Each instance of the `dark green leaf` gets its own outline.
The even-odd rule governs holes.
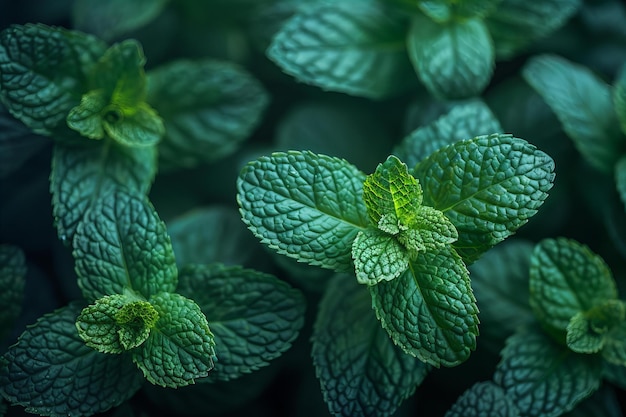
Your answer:
[[[520,415],[531,417],[557,417],[572,409],[580,402],[599,388],[601,380],[601,362],[599,356],[578,354],[562,346],[558,345],[540,330],[533,328],[525,328],[509,338],[505,347],[501,353],[502,359],[498,365],[494,375],[494,382],[503,388],[508,398],[510,398],[520,411]]]
[[[530,269],[530,304],[539,321],[556,329],[565,330],[571,318],[580,312],[584,312],[609,300],[617,298],[617,291],[611,271],[602,258],[590,250],[586,245],[564,238],[546,239],[537,244],[533,252]]]
[[[600,388],[600,389],[581,402],[570,412],[562,415],[565,417],[623,417],[623,415],[619,400],[616,396],[615,391],[612,387],[604,383]]]
[[[133,360],[142,371],[147,380],[153,384],[165,387],[174,388],[193,384],[197,378],[207,377],[208,373],[214,366],[215,356],[213,335],[209,329],[206,317],[195,302],[178,294],[162,292],[151,297],[149,301],[156,310],[159,318],[148,338],[139,348],[133,351]]]
[[[0,99],[11,113],[35,132],[41,134],[50,135],[55,129],[64,124],[68,111],[79,103],[81,95],[86,87],[88,72],[107,47],[104,43],[92,36],[57,27],[52,27],[41,24],[28,24],[23,26],[13,25],[0,32]]]
[[[604,172],[611,172],[618,159],[626,150],[626,141],[620,130],[620,125],[614,110],[610,87],[590,70],[556,55],[540,55],[532,58],[523,69],[523,77],[542,97],[559,119],[566,134],[570,137],[581,154],[592,166]]]
[[[490,381],[476,383],[466,391],[457,400],[445,415],[445,417],[481,417],[485,416],[496,417],[518,417],[519,413],[518,409],[507,396],[502,388]]]
[[[408,34],[407,44],[409,56],[417,74],[428,91],[435,96],[443,98],[466,98],[480,95],[491,79],[494,63],[494,54],[491,38],[483,22],[479,19],[455,20],[440,24],[433,21],[427,17],[417,15],[414,19]]]
[[[615,110],[619,122],[622,130],[622,133],[626,134],[626,64],[622,66],[622,67],[614,83],[612,93],[612,97]]]
[[[224,381],[236,378],[268,365],[270,361],[280,356],[291,347],[304,323],[305,300],[300,292],[271,275],[239,267],[226,267],[220,264],[210,265],[190,265],[181,270],[180,277],[179,292],[189,297],[193,297],[207,317],[210,328],[214,335],[217,360],[214,371],[209,375],[209,381]]]
[[[86,299],[93,301],[106,295],[121,294],[126,290],[130,290],[147,299],[153,295],[165,291],[175,291],[177,284],[177,271],[173,251],[166,227],[146,197],[133,195],[119,188],[107,194],[94,205],[87,213],[84,222],[80,224],[74,239],[74,254],[79,285]]]
[[[336,275],[329,284],[320,304],[312,336],[313,345],[312,352],[313,361],[325,400],[331,413],[336,416],[356,417],[361,416],[383,417],[391,416],[405,399],[411,396],[430,370],[429,366],[406,354],[395,345],[377,321],[371,309],[371,299],[365,287],[357,285],[352,275]]]
[[[514,233],[534,215],[547,197],[554,180],[554,161],[546,154],[524,140],[504,134],[493,134],[459,142],[446,146],[435,152],[415,167],[414,174],[419,180],[424,192],[424,204],[444,212],[457,229],[460,238],[453,245],[467,264],[475,261],[481,254]]]
[[[380,321],[391,337],[404,351],[433,366],[455,366],[465,361],[476,346],[476,337],[478,333],[478,311],[473,293],[470,285],[469,274],[462,260],[449,246],[436,251],[418,252],[416,259],[411,261],[408,270],[396,279],[388,282],[384,281],[369,287],[372,297],[372,304]]]
[[[356,234],[367,226],[368,222],[365,205],[362,199],[362,189],[366,176],[355,167],[344,160],[307,152],[276,153],[251,162],[243,168],[237,182],[238,200],[243,220],[254,234],[265,244],[280,253],[310,264],[340,271],[352,271],[351,246]]]
[[[626,209],[626,156],[622,156],[616,164],[615,169],[614,175],[618,193],[621,200]]]
[[[269,97],[263,85],[242,67],[232,63],[208,59],[199,61],[176,61],[150,71],[148,75],[148,102],[155,107],[164,120],[166,132],[163,140],[159,146],[160,159],[163,166],[167,168],[188,168],[222,158],[234,152],[243,140],[247,139],[258,125],[269,102]]]
[[[432,19],[439,22],[445,22],[454,19],[460,20],[470,18],[483,18],[494,10],[493,9],[503,0],[465,0],[461,1],[451,0],[419,0],[418,3],[421,10]]]
[[[602,352],[602,356],[607,362],[621,366],[626,367],[626,320],[622,319],[622,321],[614,325],[607,334]]]
[[[603,364],[603,377],[608,381],[623,390],[626,390],[626,366],[617,365],[605,361]]]
[[[0,338],[5,336],[8,331],[13,327],[15,319],[20,315],[24,295],[25,283],[25,277],[27,270],[24,253],[19,247],[8,244],[0,244],[0,306],[2,306],[2,311],[0,311]]]
[[[75,325],[75,321],[81,309],[81,305],[73,304],[41,318],[21,335],[17,343],[11,347],[4,357],[7,364],[0,369],[0,389],[3,395],[11,404],[24,406],[28,412],[57,417],[74,416],[85,417],[105,411],[120,404],[134,395],[144,380],[132,362],[130,356],[103,354],[86,346],[79,336]]]
[[[323,89],[372,98],[384,98],[407,86],[407,77],[410,73],[410,66],[406,57],[404,37],[406,27],[404,19],[392,13],[381,5],[374,2],[336,2],[327,4],[323,3],[300,12],[289,20],[274,37],[266,55],[286,72],[303,82],[317,86]]]
[[[57,144],[54,149],[50,185],[52,195],[53,213],[59,237],[65,243],[71,243],[77,228],[87,211],[112,189],[118,187],[123,187],[136,194],[148,194],[156,171],[156,148],[133,148],[123,147],[110,140],[99,142],[88,142],[76,145]]]

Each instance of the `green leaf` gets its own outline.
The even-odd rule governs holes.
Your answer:
[[[24,253],[19,247],[9,244],[0,244],[0,304],[3,308],[0,312],[0,338],[4,337],[12,328],[22,309],[22,301],[24,297],[25,283],[25,278],[27,270]]]
[[[215,355],[214,348],[215,344],[205,316],[195,302],[178,294],[163,292],[151,297],[149,301],[157,312],[159,318],[148,338],[141,346],[133,352],[133,360],[142,371],[147,380],[153,384],[165,387],[174,388],[193,384],[197,378],[206,377],[214,365]]]
[[[374,285],[382,281],[390,281],[402,274],[408,267],[410,257],[405,247],[393,236],[376,229],[371,228],[359,232],[354,240],[352,247],[352,254],[354,262],[357,281],[361,284]]]
[[[414,228],[401,232],[398,236],[398,240],[412,253],[423,250],[436,250],[441,247],[454,243],[458,238],[458,234],[455,227],[445,215],[440,211],[428,206],[422,206],[418,211]]]
[[[419,78],[430,93],[437,97],[450,99],[471,97],[480,95],[491,79],[494,63],[494,54],[491,38],[483,22],[479,19],[455,20],[441,24],[435,22],[425,16],[416,15],[408,32],[407,45],[409,56]]]
[[[271,275],[236,266],[228,267],[218,264],[210,265],[189,265],[181,270],[179,292],[188,297],[193,297],[205,314],[215,340],[215,349],[218,360],[215,364],[215,368],[208,377],[208,381],[227,381],[257,370],[265,366],[288,350],[298,335],[304,323],[305,299],[300,291]]]
[[[145,103],[139,103],[135,109],[121,111],[117,109],[113,110],[105,110],[103,123],[104,129],[109,136],[121,144],[131,147],[148,147],[157,144],[161,139],[166,131],[163,122],[155,110]]]
[[[496,54],[499,59],[508,59],[527,48],[536,41],[547,36],[561,27],[578,11],[583,2],[579,0],[547,0],[537,1],[515,0],[501,0],[497,8],[486,17],[485,21],[494,41]]]
[[[502,388],[490,381],[486,381],[474,384],[460,396],[445,415],[445,417],[480,417],[488,415],[494,417],[518,417],[519,413],[518,409],[507,396]]]
[[[461,1],[453,0],[418,0],[419,9],[432,19],[438,22],[445,22],[454,19],[460,20],[470,18],[483,18],[491,13],[493,10],[502,0],[465,0]]]
[[[152,295],[165,291],[175,291],[177,284],[177,269],[171,244],[166,227],[146,197],[137,196],[119,188],[106,195],[89,210],[79,227],[74,239],[74,254],[78,283],[86,299],[93,301],[106,295],[120,294],[129,289],[148,300]]]
[[[610,87],[589,69],[554,55],[541,55],[532,58],[525,66],[522,72],[524,78],[542,97],[560,121],[565,132],[573,141],[577,149],[590,165],[604,172],[611,172],[618,159],[626,150],[626,141],[621,133],[619,123],[613,105]]]
[[[454,105],[449,112],[443,115],[431,123],[416,129],[409,133],[395,149],[393,153],[410,167],[414,167],[418,163],[440,148],[454,143],[461,140],[468,139],[481,135],[503,132],[503,128],[487,105],[479,100],[473,100],[468,102]]]
[[[599,388],[601,380],[601,364],[599,356],[577,354],[557,344],[540,330],[533,328],[524,328],[507,340],[506,346],[501,353],[502,359],[497,367],[493,378],[494,382],[505,390],[506,396],[510,398],[520,411],[520,415],[532,417],[557,417],[572,409],[580,402]]]
[[[589,397],[581,402],[570,412],[562,415],[565,417],[587,417],[591,416],[598,417],[622,417],[623,415],[622,408],[616,394],[616,390],[608,384],[604,384]]]
[[[72,17],[73,27],[93,33],[102,39],[111,40],[132,30],[140,28],[154,19],[161,13],[168,0],[143,0],[130,2],[122,0],[116,0],[104,2],[93,0],[78,0],[73,3]]]
[[[614,175],[618,193],[621,200],[626,209],[626,156],[622,156],[617,162],[615,166],[615,170]]]
[[[570,239],[562,238],[555,239],[544,239],[535,246],[530,267],[530,305],[540,322],[556,329],[565,330],[571,318],[580,312],[585,312],[609,300],[617,298],[617,291],[611,271],[602,258],[590,250],[587,246]]]
[[[298,13],[287,22],[274,37],[267,51],[267,56],[285,72],[302,82],[320,87],[325,90],[341,92],[352,95],[378,99],[387,97],[405,88],[410,77],[410,66],[406,57],[404,38],[406,27],[404,19],[374,2],[340,3],[335,2],[329,4],[321,3]]]
[[[613,364],[605,360],[602,365],[603,365],[603,376],[605,380],[618,387],[623,390],[626,389],[626,366],[624,366]]]
[[[265,244],[280,253],[310,264],[339,271],[352,271],[351,247],[356,234],[367,226],[368,222],[365,204],[362,199],[364,174],[345,160],[307,152],[293,152],[275,153],[250,162],[243,168],[237,181],[238,200],[243,220],[253,233]]]
[[[197,61],[180,60],[169,63],[148,72],[148,102],[157,109],[165,124],[166,133],[159,145],[159,154],[162,168],[188,168],[217,160],[233,153],[244,140],[248,138],[259,124],[263,114],[269,103],[269,96],[262,84],[243,68],[233,63],[206,59]]]
[[[4,356],[5,364],[0,370],[0,389],[3,395],[11,404],[25,406],[27,412],[50,416],[89,416],[105,411],[122,403],[134,395],[139,389],[144,380],[132,362],[129,355],[109,355],[103,354],[87,346],[79,336],[74,323],[82,307],[77,304],[71,305],[41,317],[33,326],[28,327],[18,340],[17,344],[13,345]]]
[[[105,135],[105,131],[103,126],[101,113],[108,104],[108,98],[102,90],[92,90],[82,96],[81,101],[79,105],[71,109],[67,117],[67,123],[69,127],[82,135],[91,139],[103,139]]]
[[[38,134],[51,135],[59,126],[63,126],[66,117],[71,108],[77,105],[87,82],[87,75],[93,65],[106,49],[106,44],[92,36],[58,27],[52,27],[41,24],[11,25],[0,33],[0,99],[13,116],[17,118]]]
[[[622,320],[613,327],[607,335],[604,346],[602,350],[602,356],[607,362],[624,367],[626,366],[626,320]]]
[[[416,259],[410,262],[408,271],[392,281],[379,283],[369,287],[372,298],[372,304],[382,325],[397,345],[407,353],[433,366],[455,366],[465,361],[476,346],[476,337],[478,333],[478,311],[473,293],[470,285],[469,274],[461,258],[449,246],[436,251],[418,252]]]
[[[459,238],[453,245],[466,263],[474,262],[484,252],[514,233],[534,215],[547,197],[554,180],[554,162],[551,157],[525,141],[506,134],[493,134],[459,142],[446,146],[435,152],[416,166],[413,173],[423,187],[425,204],[443,212],[457,229]]]
[[[626,321],[626,306],[622,301],[616,300],[607,300],[606,302],[590,309],[590,310],[578,313],[571,318],[566,329],[567,333],[566,340],[568,347],[578,353],[595,353],[601,350],[604,346],[606,342],[614,333],[620,325]]]
[[[320,381],[322,392],[331,414],[338,416],[371,416],[384,417],[393,415],[402,402],[413,394],[430,370],[429,366],[406,354],[395,345],[378,323],[371,309],[371,299],[366,289],[356,283],[353,277],[348,275],[336,275],[330,282],[319,305],[319,311],[314,324],[312,339],[312,355],[317,377]]]
[[[626,65],[623,65],[616,78],[613,87],[612,92],[612,96],[614,108],[623,134],[626,134]]]

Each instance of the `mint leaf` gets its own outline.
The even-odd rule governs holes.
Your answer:
[[[437,23],[425,16],[415,15],[408,34],[407,43],[408,53],[417,75],[430,93],[437,97],[450,99],[477,96],[484,90],[491,78],[494,64],[494,53],[491,38],[484,23],[480,19],[452,20],[443,24]]]
[[[87,212],[84,222],[80,224],[74,239],[74,256],[79,285],[86,299],[95,300],[106,295],[121,294],[126,290],[130,290],[147,299],[162,291],[175,291],[177,284],[177,271],[173,251],[166,227],[147,198],[118,189],[107,194]]]
[[[612,93],[613,104],[615,109],[616,114],[621,127],[622,133],[626,134],[626,65],[623,65],[617,76],[613,86]]]
[[[626,142],[620,130],[620,125],[614,110],[610,86],[588,69],[556,55],[541,55],[532,58],[525,66],[522,73],[525,79],[542,97],[560,121],[565,132],[573,141],[575,146],[588,163],[597,169],[606,172],[611,172],[618,159],[626,150]]]
[[[103,90],[92,90],[82,96],[81,100],[79,105],[71,109],[67,117],[67,122],[68,126],[82,135],[91,139],[103,139],[105,135],[105,131],[103,126],[101,113],[108,104],[108,98]]]
[[[111,189],[123,187],[136,194],[148,194],[156,172],[156,148],[131,148],[123,147],[110,140],[99,142],[88,142],[73,145],[56,143],[53,151],[50,184],[55,225],[61,241],[67,244],[71,243],[78,227],[87,211],[105,196]]]
[[[267,366],[271,360],[278,358],[291,347],[304,323],[305,301],[300,291],[271,275],[236,266],[228,267],[218,264],[210,265],[189,265],[181,270],[180,277],[179,292],[186,296],[193,297],[205,314],[214,337],[216,354],[218,358],[214,370],[208,377],[209,381],[224,381],[233,379]]]
[[[620,199],[626,208],[626,156],[622,156],[616,163],[614,175],[617,188]]]
[[[159,15],[169,0],[143,0],[130,2],[121,0],[117,0],[102,2],[95,0],[79,0],[74,2],[72,15],[73,23],[73,27],[96,34],[99,38],[110,40],[130,31],[143,26]]]
[[[199,306],[192,300],[186,298],[179,294],[163,292],[151,297],[149,301],[157,312],[159,318],[148,338],[137,350],[133,351],[133,360],[142,371],[147,380],[153,384],[165,387],[174,388],[193,384],[197,378],[206,377],[214,365],[215,354],[214,349],[214,340],[206,319]]]
[[[79,336],[75,326],[75,321],[81,309],[80,305],[73,304],[42,317],[32,326],[28,327],[18,340],[3,357],[5,364],[0,370],[0,389],[4,397],[13,404],[25,407],[27,412],[50,416],[88,416],[109,410],[133,396],[141,386],[143,379],[128,355],[109,355],[103,354],[87,346]]]
[[[604,346],[607,340],[622,323],[626,321],[626,305],[622,302],[618,300],[607,300],[607,301],[587,311],[578,313],[571,318],[566,329],[567,333],[566,340],[568,347],[578,353],[595,353],[601,350]]]
[[[611,330],[607,334],[602,351],[602,357],[609,363],[624,367],[626,364],[626,320],[622,319],[622,321],[615,324]]]
[[[269,103],[269,96],[262,84],[247,71],[238,65],[223,61],[205,59],[197,61],[180,60],[169,63],[148,72],[148,91],[147,101],[157,109],[165,124],[165,135],[159,146],[160,166],[167,169],[192,167],[217,160],[233,153],[244,140],[249,137],[260,122],[263,114]]]
[[[482,18],[492,12],[495,7],[499,4],[501,0],[467,0],[463,1],[447,0],[420,0],[418,3],[420,10],[432,19],[438,22],[445,22],[454,19],[462,20],[469,18]]]
[[[374,285],[382,281],[389,281],[397,277],[407,269],[410,257],[406,249],[395,237],[391,235],[372,228],[363,230],[358,233],[352,245],[352,254],[354,262],[357,281],[362,284],[370,285]]]
[[[530,305],[540,322],[556,329],[565,330],[571,318],[580,312],[585,312],[611,299],[617,299],[617,291],[611,271],[602,258],[590,250],[586,245],[564,238],[544,239],[535,246],[530,267]]]
[[[266,53],[283,71],[295,77],[300,81],[317,86],[323,89],[376,99],[387,97],[406,87],[407,76],[410,77],[410,66],[406,58],[404,38],[406,28],[404,19],[384,7],[373,2],[367,3],[362,2],[352,3],[344,3],[320,4],[302,11],[289,19],[274,37]]]
[[[317,377],[320,382],[325,401],[331,414],[346,416],[392,416],[404,399],[412,395],[428,373],[430,367],[411,356],[406,354],[395,345],[378,323],[371,309],[371,299],[366,289],[356,284],[353,277],[346,275],[336,275],[330,282],[319,305],[319,311],[314,324],[312,339],[312,355]]]
[[[145,103],[141,103],[131,110],[118,110],[120,109],[105,110],[104,119],[104,129],[111,138],[124,145],[132,147],[147,147],[157,144],[161,139],[165,132],[165,128],[161,119],[154,109]],[[118,120],[120,113],[122,117]]]
[[[104,53],[106,46],[103,42],[89,35],[57,27],[52,27],[41,24],[11,25],[0,33],[0,99],[12,115],[21,121],[38,134],[50,135],[63,124],[67,114],[71,108],[77,105],[87,82],[87,74],[98,58]]]
[[[411,261],[407,271],[392,281],[384,281],[369,287],[372,298],[372,304],[382,325],[397,345],[407,353],[433,366],[455,366],[465,361],[476,346],[476,337],[478,333],[478,311],[470,283],[469,274],[463,262],[451,247],[444,247],[436,251],[418,252],[416,259]]]
[[[440,148],[454,143],[461,140],[468,139],[481,135],[503,132],[503,128],[487,105],[479,100],[473,100],[468,102],[454,105],[449,112],[443,115],[431,123],[416,129],[403,138],[400,144],[396,146],[393,153],[410,167],[414,167],[418,163]]]
[[[24,252],[19,247],[9,244],[0,244],[0,305],[4,307],[0,313],[0,338],[4,337],[13,326],[15,320],[19,316],[24,296],[25,282],[25,277],[27,270]]]
[[[547,36],[562,26],[578,11],[582,4],[582,0],[544,0],[539,2],[535,1],[531,2],[523,0],[501,0],[496,9],[486,17],[485,21],[494,41],[496,54],[499,59],[507,59],[526,49],[536,41]]]
[[[524,140],[505,134],[493,134],[459,142],[443,147],[418,164],[413,173],[423,187],[425,204],[443,212],[457,229],[459,238],[453,245],[466,263],[474,262],[484,252],[514,233],[534,215],[547,197],[554,180],[554,161],[546,154]]]
[[[507,396],[502,388],[490,381],[486,381],[474,384],[460,396],[450,409],[445,415],[445,417],[479,417],[487,415],[495,417],[515,417],[519,416],[519,412],[517,408]]]
[[[586,417],[590,416],[599,417],[621,417],[623,415],[619,400],[616,395],[616,390],[608,384],[602,384],[599,389],[592,394],[592,395],[581,402],[569,413],[562,415],[565,417]]]
[[[503,388],[506,394],[520,410],[520,415],[538,417],[556,417],[573,409],[577,404],[599,388],[601,380],[601,363],[598,356],[577,354],[559,345],[538,329],[525,328],[509,338],[505,347],[501,353],[502,359],[498,365],[494,374],[494,382]]]
[[[237,181],[238,201],[243,221],[262,242],[280,253],[310,264],[339,271],[352,271],[351,245],[357,233],[366,227],[368,222],[366,208],[361,197],[365,174],[344,160],[308,152],[275,153],[247,164],[242,170]]]

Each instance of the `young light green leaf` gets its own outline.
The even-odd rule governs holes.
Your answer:
[[[194,298],[206,316],[215,341],[215,349],[218,360],[215,364],[215,368],[208,377],[208,381],[224,381],[234,379],[269,365],[270,361],[276,359],[290,348],[304,323],[305,301],[300,291],[271,275],[236,266],[228,267],[218,264],[210,265],[189,265],[181,270],[180,277],[179,292],[183,295]]]
[[[626,65],[623,65],[614,83],[612,91],[612,96],[614,108],[623,134],[626,134]]]
[[[134,109],[130,110],[113,109],[104,111],[104,129],[111,138],[126,146],[133,147],[149,147],[159,143],[165,132],[165,128],[162,120],[155,110],[145,103],[138,103]]]
[[[148,194],[156,173],[156,148],[132,148],[122,147],[110,139],[100,142],[87,141],[79,144],[56,144],[53,151],[50,186],[55,224],[60,240],[67,244],[71,243],[78,227],[87,211],[106,195],[112,188],[123,187],[139,195]]]
[[[322,3],[302,11],[289,20],[274,37],[267,51],[267,56],[285,72],[295,77],[300,81],[329,90],[376,99],[387,97],[406,87],[406,80],[410,78],[410,64],[406,58],[404,36],[406,29],[405,20],[376,2],[340,3]]]
[[[136,295],[149,299],[152,295],[165,291],[175,291],[177,284],[177,269],[171,244],[166,227],[146,197],[138,196],[118,188],[107,194],[101,199],[87,212],[84,223],[80,223],[73,242],[75,263],[79,284],[85,298],[93,301],[106,295],[121,294],[126,290],[132,290]]]
[[[58,27],[52,27],[41,24],[11,25],[0,33],[0,99],[12,115],[19,119],[36,133],[49,135],[60,126],[63,126],[66,117],[71,108],[77,105],[87,82],[87,73],[106,49],[106,44],[92,36]]]
[[[424,205],[430,206],[443,212],[457,229],[459,237],[453,245],[466,263],[470,263],[479,258],[481,254],[514,233],[534,215],[547,197],[554,180],[554,162],[551,157],[527,142],[507,134],[493,134],[459,142],[443,147],[415,166],[414,173],[423,188]]]
[[[407,39],[408,53],[414,68],[419,78],[430,93],[437,97],[452,99],[479,96],[490,80],[494,64],[494,52],[491,38],[482,20],[477,19],[455,20],[442,24],[437,23],[425,16],[415,15]]]
[[[276,153],[251,162],[243,168],[237,181],[237,198],[243,220],[254,234],[265,244],[280,253],[310,264],[339,271],[349,271],[353,269],[351,251],[352,243],[357,233],[367,227],[368,222],[366,208],[362,198],[365,175],[345,160],[307,152],[293,152]]]
[[[490,381],[487,381],[474,384],[460,396],[445,415],[445,417],[481,417],[486,415],[494,417],[519,417],[519,411],[507,395],[502,388]]]
[[[169,0],[142,0],[130,2],[122,0],[115,0],[104,2],[93,0],[78,0],[73,3],[73,9],[72,18],[74,27],[80,30],[85,30],[95,34],[102,39],[111,40],[125,33],[143,26],[159,15]]]
[[[24,406],[27,412],[56,417],[72,416],[87,417],[107,410],[120,404],[134,395],[139,389],[144,379],[132,362],[129,355],[111,355],[103,354],[87,346],[79,336],[74,323],[82,307],[77,304],[71,305],[44,316],[26,330],[4,356],[5,363],[0,370],[0,391],[12,404]]]
[[[352,244],[352,253],[357,281],[361,284],[370,285],[374,285],[382,281],[389,281],[396,278],[405,271],[408,267],[410,257],[406,248],[393,236],[389,234],[373,228],[368,228],[358,233]]]
[[[490,109],[483,101],[473,100],[465,103],[457,104],[448,112],[431,123],[416,129],[409,133],[395,149],[393,153],[409,167],[413,167],[418,163],[440,148],[458,141],[472,138],[481,135],[503,132],[502,127]]]
[[[24,253],[19,247],[9,244],[0,244],[0,304],[3,308],[0,312],[0,338],[5,336],[8,331],[13,327],[14,321],[18,316],[21,310],[22,302],[24,297],[25,281],[25,277],[27,270]]]
[[[148,72],[148,102],[157,109],[164,121],[166,133],[159,145],[160,166],[167,169],[182,168],[189,168],[227,156],[236,150],[243,140],[249,137],[260,122],[262,116],[269,103],[268,93],[258,80],[243,68],[230,62],[206,59],[198,61],[178,60],[157,68]]]
[[[445,215],[440,211],[428,206],[421,206],[418,211],[415,222],[412,229],[400,232],[397,239],[412,253],[424,250],[436,250],[441,247],[454,243],[458,238],[458,233],[455,227]]]
[[[408,270],[396,279],[388,282],[384,281],[369,287],[372,298],[372,304],[382,325],[396,344],[409,354],[433,366],[455,366],[465,361],[476,346],[476,337],[478,333],[478,311],[473,293],[470,285],[469,274],[462,260],[451,247],[444,247],[437,251],[418,252],[416,259],[411,261]]]
[[[128,296],[121,294],[110,295],[99,299],[93,304],[84,308],[79,315],[76,321],[76,326],[79,336],[82,338],[86,345],[102,353],[121,353],[126,350],[122,344],[118,332],[119,328],[116,322],[115,316],[120,309],[129,301]]]
[[[560,121],[565,132],[572,140],[581,154],[593,167],[604,172],[611,172],[618,159],[626,150],[626,141],[621,133],[620,125],[613,107],[610,87],[589,69],[554,55],[541,55],[532,58],[525,66],[522,72],[524,78],[542,97]]]
[[[520,411],[520,415],[532,417],[556,417],[573,409],[577,404],[599,388],[601,380],[601,361],[599,356],[578,354],[556,343],[540,329],[532,328],[524,328],[508,339],[505,347],[501,353],[502,359],[498,365],[494,374],[494,382],[505,390],[506,396],[510,398]]]
[[[602,258],[590,250],[587,246],[570,239],[560,238],[556,239],[544,239],[536,245],[531,259],[530,272],[530,305],[539,321],[556,329],[565,330],[571,318],[580,312],[585,312],[612,299],[617,299],[617,291],[611,271]]]
[[[92,90],[83,95],[79,105],[71,109],[66,120],[69,127],[82,135],[91,139],[103,139],[105,135],[105,131],[103,126],[101,113],[108,104],[108,98],[103,90]]]
[[[312,355],[317,377],[320,380],[323,396],[331,414],[338,416],[360,417],[368,416],[385,417],[393,415],[404,399],[411,396],[430,370],[429,366],[411,356],[406,354],[395,345],[377,321],[371,309],[371,299],[366,289],[356,283],[353,276],[336,274],[330,282],[319,305],[319,310],[314,326],[312,338]]]
[[[586,311],[578,313],[572,317],[566,328],[567,333],[566,340],[568,347],[578,353],[595,353],[601,350],[604,346],[607,340],[611,338],[615,330],[626,321],[626,304],[619,300],[615,300],[611,299]]]
[[[159,318],[148,338],[139,348],[133,351],[133,360],[142,371],[147,380],[153,384],[165,387],[175,388],[193,384],[197,378],[206,377],[214,366],[215,354],[214,348],[215,344],[213,336],[209,328],[206,317],[195,302],[178,294],[163,292],[151,297],[149,301],[157,312]]]
[[[515,0],[501,0],[496,9],[486,17],[485,21],[489,30],[493,37],[497,57],[501,59],[508,59],[525,49],[534,42],[550,34],[565,24],[579,9],[582,4],[582,0],[547,0],[537,1]]]

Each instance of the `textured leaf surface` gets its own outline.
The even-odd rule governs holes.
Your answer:
[[[476,100],[465,103],[457,104],[448,112],[431,123],[416,129],[409,133],[395,149],[394,154],[411,168],[437,150],[445,146],[450,145],[458,141],[473,138],[477,136],[503,132],[502,127],[490,109],[484,102]]]
[[[243,68],[233,63],[214,60],[202,60],[200,61],[176,61],[152,70],[148,74],[148,102],[155,107],[164,120],[166,131],[165,137],[159,145],[159,156],[164,167],[169,168],[184,167],[188,168],[224,157],[235,151],[238,147],[255,129],[269,103],[268,94],[261,83]]]
[[[66,116],[70,109],[79,103],[80,97],[87,83],[86,75],[91,67],[106,49],[106,45],[95,37],[57,27],[52,27],[41,24],[28,24],[23,26],[13,25],[0,32],[0,98],[10,112],[38,134],[49,134],[65,121]]]
[[[596,356],[577,354],[555,343],[538,329],[526,329],[508,339],[506,346],[502,353],[502,359],[495,371],[494,382],[502,387],[520,411],[520,415],[532,417],[556,417],[572,409],[581,401],[599,388],[601,380],[601,367],[600,358]]]
[[[133,147],[147,147],[155,145],[160,141],[166,131],[163,122],[155,110],[145,103],[139,103],[137,107],[131,110],[127,110],[122,114],[122,118],[118,120],[118,113],[105,113],[104,129],[111,138],[126,146]]]
[[[494,63],[494,53],[491,38],[484,24],[480,19],[454,20],[444,24],[439,24],[424,16],[415,16],[408,34],[407,44],[409,56],[417,74],[428,91],[435,96],[445,98],[465,98],[479,95],[490,81]]]
[[[617,160],[626,150],[626,141],[620,131],[620,125],[614,110],[610,87],[589,69],[554,55],[540,55],[532,58],[525,66],[522,73],[525,79],[542,97],[560,121],[565,132],[572,140],[583,157],[594,167],[605,172],[611,172]]]
[[[276,153],[251,162],[243,168],[237,181],[238,200],[243,220],[257,237],[268,246],[280,253],[310,264],[340,271],[352,271],[351,246],[356,234],[368,225],[366,209],[362,197],[365,174],[344,160],[308,152]]]
[[[380,321],[396,344],[406,352],[433,366],[455,366],[465,361],[476,346],[476,337],[478,333],[478,311],[473,293],[470,285],[469,274],[462,260],[450,247],[437,251],[419,252],[416,259],[410,262],[408,271],[392,281],[380,283],[369,287],[372,297],[372,304]]]
[[[103,139],[105,135],[105,131],[103,126],[101,114],[108,103],[108,98],[104,91],[98,89],[87,92],[81,98],[80,104],[70,110],[66,120],[69,127],[82,135],[91,139]]]
[[[322,3],[298,13],[287,22],[274,37],[266,55],[287,73],[295,77],[300,81],[320,87],[326,90],[335,91],[372,98],[382,98],[397,91],[406,84],[407,74],[410,78],[410,66],[406,57],[404,38],[406,27],[403,19],[373,2],[335,3],[329,4]]]
[[[430,367],[404,352],[396,346],[381,327],[371,309],[371,299],[366,289],[356,283],[353,277],[348,275],[336,275],[330,283],[320,303],[312,338],[313,345],[312,352],[313,361],[326,403],[332,415],[349,417],[368,416],[384,417],[391,416],[405,399],[412,395],[429,371]]]
[[[453,245],[467,263],[473,262],[483,253],[512,234],[535,214],[546,198],[554,180],[554,162],[552,158],[524,140],[503,134],[494,134],[454,143],[438,150],[416,166],[414,173],[422,186],[424,194],[424,204],[443,211],[457,229],[459,237]]]
[[[177,271],[173,251],[166,227],[146,197],[132,195],[120,189],[108,194],[102,199],[87,213],[85,222],[80,225],[74,240],[74,256],[79,285],[86,299],[95,300],[105,295],[120,294],[126,289],[146,298],[163,291],[175,291],[177,284]]]
[[[215,353],[214,348],[215,344],[213,336],[208,326],[207,320],[197,304],[192,300],[175,293],[160,293],[150,298],[150,302],[157,311],[159,319],[149,337],[138,349],[133,352],[133,360],[142,371],[148,381],[159,386],[174,388],[193,384],[197,378],[206,377],[209,371],[214,368]]]
[[[587,311],[579,313],[572,317],[566,329],[567,333],[566,340],[568,347],[578,353],[595,353],[599,351],[612,339],[621,339],[623,335],[619,328],[626,320],[626,304],[619,300],[608,300],[603,303]],[[618,343],[626,346],[626,342],[620,341]]]
[[[50,185],[55,223],[59,237],[65,243],[70,244],[86,212],[106,195],[111,189],[124,187],[138,194],[148,194],[156,172],[156,153],[154,148],[123,148],[111,140],[100,142],[89,142],[77,145],[56,144],[53,153]]]
[[[105,355],[87,346],[79,336],[75,326],[75,320],[82,308],[75,304],[39,318],[35,325],[28,328],[4,356],[8,364],[0,369],[0,391],[12,404],[24,406],[28,412],[51,416],[88,416],[105,411],[120,404],[135,394],[144,380],[128,355]]]
[[[460,396],[445,415],[445,417],[482,417],[487,415],[494,417],[515,417],[519,416],[518,409],[506,395],[502,388],[490,381],[476,383]]]
[[[214,335],[217,360],[214,371],[208,377],[210,381],[224,381],[236,378],[266,366],[270,361],[279,357],[290,348],[304,323],[305,300],[300,291],[271,275],[239,267],[226,267],[220,264],[210,265],[190,265],[182,270],[180,276],[179,293],[189,297],[193,297],[207,317],[210,328]]]
[[[548,35],[566,23],[578,10],[582,4],[582,0],[547,0],[537,1],[515,0],[501,0],[497,8],[486,17],[486,24],[494,40],[496,53],[499,58],[506,59],[527,48],[533,42]]]
[[[0,244],[0,304],[3,308],[0,312],[0,337],[3,337],[12,327],[21,310],[22,302],[24,296],[25,282],[25,278],[27,270],[24,252],[19,247],[9,244]]]
[[[358,233],[352,245],[352,254],[354,262],[357,281],[362,284],[370,285],[374,285],[382,281],[389,281],[397,277],[407,269],[410,257],[406,248],[402,246],[398,240],[391,235],[372,228],[366,229]]]
[[[530,304],[537,318],[543,323],[560,330],[565,330],[571,318],[580,312],[584,312],[609,300],[617,298],[617,291],[611,271],[602,258],[593,252],[586,246],[573,240],[562,238],[556,239],[546,239],[537,244],[533,252],[530,268]]]

